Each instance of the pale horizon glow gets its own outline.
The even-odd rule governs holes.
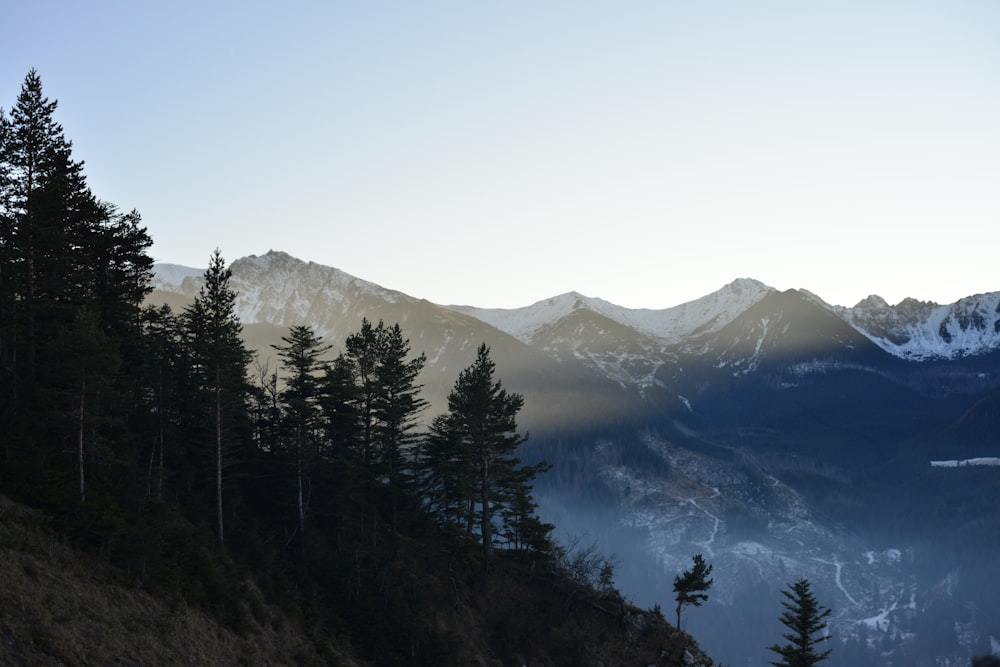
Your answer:
[[[279,250],[436,303],[514,308],[573,290],[631,308],[667,308],[705,295],[738,278],[754,278],[778,289],[805,288],[832,304],[850,306],[873,293],[894,304],[907,297],[942,303],[1000,288],[994,253],[1000,242],[1000,4],[988,0],[941,3],[649,2],[604,3],[310,2],[271,6],[232,2],[119,3],[12,0],[0,29],[0,108],[12,107],[28,69],[35,67],[95,194],[123,209],[138,209],[154,240],[155,260],[201,268],[217,246],[227,260]]]

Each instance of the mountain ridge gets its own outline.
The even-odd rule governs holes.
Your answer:
[[[910,361],[959,358],[979,355],[1000,349],[1000,291],[971,295],[949,305],[908,298],[893,306],[873,294],[852,307],[830,305],[820,297],[804,289],[794,290],[830,311],[889,354]],[[716,332],[776,289],[752,278],[739,278],[700,298],[665,309],[633,309],[571,291],[517,309],[499,309],[462,305],[433,304],[440,308],[470,316],[529,345],[537,334],[579,309],[588,309],[661,343],[665,348],[680,344],[702,335]],[[301,321],[314,321],[320,333],[334,334],[315,302],[315,294],[322,294],[324,304],[341,304],[363,297],[376,297],[393,304],[432,302],[385,288],[332,267],[296,259],[285,252],[271,251],[238,259],[231,264],[239,292],[238,305],[241,320],[246,323],[269,322],[294,316]],[[154,288],[162,292],[178,292],[191,299],[197,293],[200,270],[179,265],[155,264]],[[279,317],[278,303],[282,303],[283,317]]]

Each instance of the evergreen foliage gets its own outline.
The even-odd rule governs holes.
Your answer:
[[[677,628],[681,629],[681,616],[682,608],[686,605],[699,606],[708,599],[707,591],[715,581],[708,576],[712,573],[713,566],[705,562],[702,554],[696,554],[693,558],[692,568],[684,571],[674,579],[673,590],[675,594],[677,622]]]
[[[101,203],[89,192],[81,162],[72,157],[72,147],[54,116],[58,104],[45,97],[38,73],[30,70],[9,116],[0,110],[0,416],[4,421],[4,465],[14,486],[24,485],[26,493],[43,496],[74,490],[78,500],[88,499],[87,473],[105,476],[101,490],[130,483],[123,467],[133,453],[127,444],[131,433],[119,427],[136,417],[142,401],[142,391],[135,372],[145,355],[141,334],[142,300],[150,290],[152,260],[147,253],[152,243],[136,212],[120,215],[113,205]]]
[[[803,578],[791,584],[787,590],[781,592],[786,599],[781,603],[785,610],[780,617],[780,622],[790,630],[782,635],[788,643],[781,645],[774,645],[768,648],[780,656],[780,660],[770,662],[777,667],[811,667],[826,659],[832,650],[817,651],[816,646],[823,641],[829,639],[829,635],[815,636],[827,627],[826,618],[830,616],[831,610],[820,605],[811,591],[811,583]]]
[[[247,370],[251,357],[242,340],[242,328],[235,310],[236,294],[229,285],[231,270],[227,268],[220,251],[216,248],[204,276],[204,283],[193,303],[183,314],[188,354],[189,390],[194,400],[188,413],[194,419],[190,425],[194,441],[214,452],[214,481],[218,542],[224,542],[224,505],[223,498],[224,468],[229,454],[238,447],[248,425],[248,387]]]
[[[449,412],[434,419],[424,448],[425,488],[433,511],[447,520],[464,523],[466,535],[472,536],[477,527],[482,549],[484,567],[489,568],[493,560],[496,537],[505,537],[514,548],[543,550],[551,527],[538,522],[534,515],[535,506],[530,496],[530,483],[547,465],[521,466],[514,452],[527,439],[517,433],[516,417],[523,405],[523,396],[505,391],[500,380],[494,380],[495,364],[490,357],[490,350],[484,343],[478,348],[476,360],[460,374],[448,398]]]
[[[288,374],[285,388],[280,394],[280,402],[284,416],[281,442],[290,446],[294,470],[298,531],[301,537],[305,532],[305,519],[311,491],[311,477],[318,453],[318,443],[321,437],[320,381],[328,366],[320,358],[332,347],[324,344],[309,326],[300,325],[292,327],[288,335],[282,338],[283,346],[274,346],[283,362],[282,367]]]

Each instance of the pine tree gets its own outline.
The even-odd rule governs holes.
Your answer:
[[[356,412],[360,419],[362,440],[362,462],[377,479],[384,481],[391,501],[393,532],[397,529],[399,498],[410,486],[408,466],[411,451],[416,442],[415,430],[419,414],[426,406],[426,401],[419,396],[421,385],[416,381],[427,359],[423,354],[410,358],[411,350],[409,340],[405,339],[398,324],[388,327],[381,320],[374,328],[367,319],[363,319],[361,331],[348,337],[346,343],[347,355],[355,372],[357,383],[355,392]]]
[[[322,447],[320,454],[322,459],[356,463],[360,460],[361,421],[358,409],[358,389],[355,370],[350,358],[341,353],[327,369],[321,385],[320,398],[324,435],[321,441]]]
[[[356,377],[356,411],[361,419],[362,439],[362,460],[378,474],[386,478],[392,486],[400,486],[404,453],[414,440],[413,430],[420,412],[426,407],[426,402],[418,395],[422,386],[416,382],[427,358],[422,354],[410,358],[411,349],[398,324],[388,327],[381,320],[376,327],[363,318],[361,330],[346,339],[347,355]]]
[[[786,599],[781,603],[785,610],[780,616],[780,620],[790,631],[781,635],[789,642],[783,645],[774,645],[768,648],[780,656],[781,660],[770,662],[777,667],[812,667],[828,657],[832,650],[817,652],[815,646],[821,642],[829,639],[829,635],[815,636],[827,627],[826,618],[830,616],[832,610],[820,606],[812,593],[810,581],[803,578],[790,585],[789,589],[781,592]]]
[[[71,144],[54,118],[57,102],[44,97],[40,76],[32,69],[25,78],[17,101],[4,125],[0,157],[3,174],[0,196],[0,238],[4,247],[4,298],[15,298],[15,330],[7,328],[8,348],[23,367],[23,373],[18,373],[29,386],[35,383],[45,346],[57,336],[59,329],[74,321],[74,308],[88,297],[93,284],[90,265],[92,235],[104,212],[87,187],[83,172],[83,163],[72,159]]]
[[[677,620],[677,628],[681,630],[681,613],[684,605],[699,606],[709,598],[706,592],[714,583],[713,579],[708,578],[714,566],[707,564],[701,554],[696,554],[693,558],[692,568],[684,571],[674,579],[673,590],[677,604],[676,610]]]
[[[380,359],[376,368],[377,390],[374,411],[376,422],[374,433],[380,472],[388,482],[393,498],[393,523],[395,528],[398,496],[408,490],[410,482],[408,466],[417,437],[415,432],[420,414],[428,404],[419,394],[422,385],[416,381],[426,362],[425,354],[421,354],[411,358],[410,340],[405,339],[398,324],[381,330]]]
[[[309,484],[321,424],[320,397],[319,389],[322,376],[328,366],[320,358],[332,347],[323,343],[311,327],[301,325],[291,327],[289,334],[281,338],[285,345],[272,345],[282,361],[282,367],[287,373],[284,390],[280,392],[280,401],[283,408],[288,437],[291,439],[294,458],[297,517],[300,540],[304,538],[306,510],[308,504]]]
[[[141,226],[141,216],[135,209],[126,214],[119,213],[112,204],[102,204],[103,210],[92,241],[91,268],[94,281],[94,299],[103,324],[110,331],[118,332],[122,338],[133,338],[140,332],[144,300],[152,290],[153,261],[148,253],[152,245],[152,240],[145,227]]]
[[[214,451],[215,491],[218,540],[224,542],[224,524],[223,501],[224,459],[231,432],[238,425],[247,423],[247,406],[248,386],[246,374],[251,357],[242,340],[242,328],[235,310],[236,292],[230,287],[231,271],[228,267],[217,248],[211,257],[209,266],[204,275],[204,283],[194,301],[183,313],[191,361],[193,388],[198,395],[199,406],[208,419]],[[205,412],[205,404],[212,406]],[[202,427],[209,425],[202,421]]]
[[[7,160],[10,126],[5,110],[0,106],[0,198],[0,270],[0,418],[6,423],[10,423],[16,398],[17,379],[14,372],[15,314],[17,295],[13,281],[14,275],[12,270],[17,259],[14,244],[14,221],[7,201],[10,193],[11,175],[11,166]]]
[[[499,514],[501,518],[498,535],[506,540],[508,547],[517,551],[548,552],[553,548],[550,537],[556,526],[541,521],[536,512],[538,506],[532,495],[531,483],[538,475],[551,469],[551,465],[543,461],[535,465],[522,467],[511,471],[508,484],[501,489],[499,504]]]
[[[484,565],[488,570],[494,559],[495,521],[521,517],[533,509],[529,488],[536,472],[545,466],[521,468],[514,452],[527,439],[517,433],[516,417],[523,405],[523,396],[505,391],[500,380],[494,380],[495,364],[486,345],[482,344],[472,365],[462,371],[448,399],[449,412],[434,419],[424,451],[425,486],[432,508],[451,514],[458,514],[467,524],[467,532],[472,533],[473,523],[477,517]],[[513,512],[503,513],[503,507],[514,508]],[[537,524],[536,528],[544,530],[544,524]]]
[[[356,383],[356,389],[354,393],[355,409],[359,421],[360,435],[359,452],[362,465],[367,466],[373,465],[375,440],[375,404],[378,396],[377,369],[381,353],[381,335],[385,325],[380,321],[377,329],[364,317],[359,331],[347,337],[345,344],[347,358],[350,364]]]
[[[475,515],[476,483],[477,479],[475,453],[465,441],[455,415],[448,413],[435,416],[421,446],[420,475],[421,492],[430,516],[445,525],[464,526],[466,535],[472,536]]]

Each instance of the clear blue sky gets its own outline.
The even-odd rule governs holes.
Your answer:
[[[435,302],[513,308],[572,289],[631,307],[663,308],[697,298],[738,277],[754,277],[778,288],[802,287],[843,306],[876,292],[894,304],[906,296],[943,302],[1000,288],[1000,2],[743,2],[521,2],[172,2],[6,0],[0,22],[0,106],[9,109],[29,68],[35,67],[98,197],[143,213],[157,260],[203,267],[217,245],[229,260],[275,248]]]

